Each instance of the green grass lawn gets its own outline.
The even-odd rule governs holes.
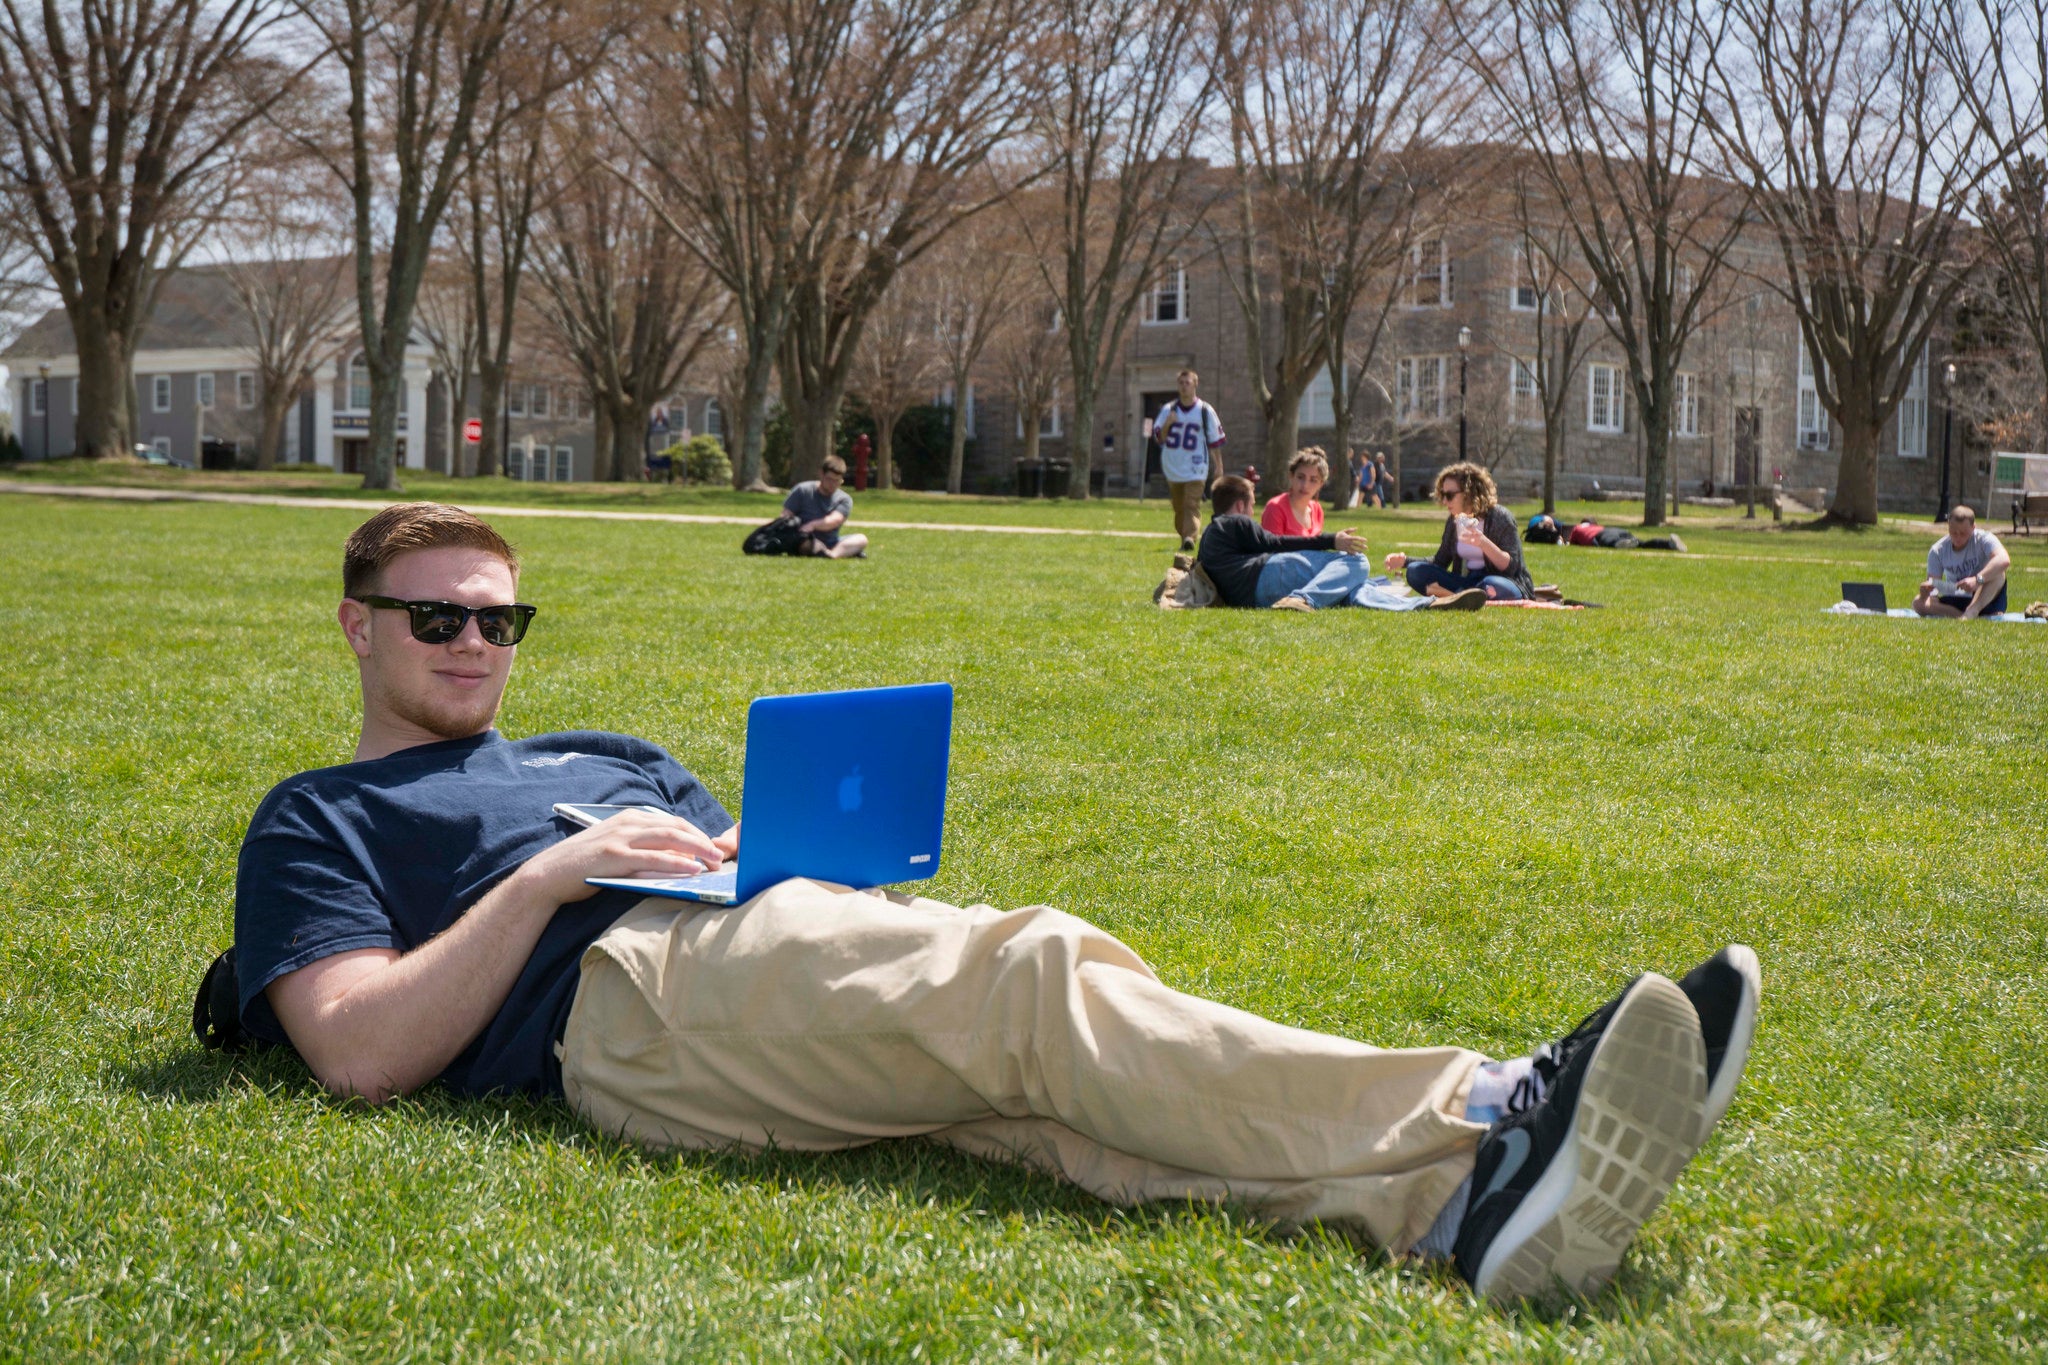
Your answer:
[[[734,527],[508,517],[529,565],[521,595],[542,605],[500,722],[514,736],[587,725],[645,734],[737,801],[745,703],[759,693],[947,678],[959,691],[942,898],[1073,909],[1130,941],[1170,983],[1291,1022],[1397,1046],[1452,1041],[1513,1054],[1557,1034],[1645,966],[1676,972],[1731,938],[1755,945],[1767,974],[1760,1038],[1737,1104],[1604,1295],[1564,1309],[1495,1312],[1443,1275],[1206,1207],[1113,1211],[1048,1180],[909,1142],[832,1156],[646,1155],[590,1133],[554,1104],[422,1096],[379,1110],[326,1098],[286,1056],[229,1061],[191,1043],[188,1006],[199,969],[229,939],[236,850],[249,813],[273,782],[351,751],[355,679],[333,621],[341,540],[364,510],[102,503],[0,495],[0,1359],[1450,1358],[2040,1358],[2048,1355],[2048,718],[2042,699],[2048,628],[1830,618],[1841,577],[1881,577],[1898,597],[1919,575],[1925,536],[1684,528],[1698,557],[1534,547],[1533,570],[1607,610],[1427,615],[1156,612],[1148,605],[1169,541],[889,531],[859,564],[742,559]],[[1044,507],[874,497],[873,516],[1161,528],[1160,507]],[[412,482],[412,489],[484,504],[518,493],[613,505],[626,491]],[[1374,550],[1434,541],[1433,521],[1371,514]],[[2022,545],[2014,596],[2048,598],[2048,551]],[[765,506],[728,494],[668,495],[667,509]]]

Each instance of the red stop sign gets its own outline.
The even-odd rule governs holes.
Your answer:
[[[466,443],[473,444],[479,444],[482,436],[482,424],[480,419],[472,418],[466,421],[464,425],[464,435]]]

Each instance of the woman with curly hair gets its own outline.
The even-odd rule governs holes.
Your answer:
[[[1483,589],[1489,600],[1517,601],[1533,596],[1533,583],[1523,562],[1520,539],[1513,516],[1499,502],[1491,475],[1478,464],[1462,461],[1443,468],[1437,475],[1433,491],[1448,512],[1439,548],[1430,560],[1412,560],[1398,551],[1386,557],[1386,567],[1391,574],[1405,570],[1407,583],[1418,593],[1438,597],[1474,588]]]

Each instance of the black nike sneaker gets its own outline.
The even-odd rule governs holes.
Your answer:
[[[1452,1249],[1456,1268],[1478,1294],[1504,1304],[1563,1289],[1588,1294],[1610,1281],[1637,1230],[1662,1201],[1706,1136],[1704,1048],[1697,1017],[1683,992],[1666,977],[1647,973],[1557,1044],[1540,1051],[1534,1069],[1541,1098],[1490,1128],[1478,1146],[1468,1205]]]
[[[1754,1034],[1761,986],[1760,966],[1754,952],[1747,946],[1733,943],[1691,971],[1677,983],[1693,1005],[1699,1021],[1705,1049],[1707,1089],[1705,1107],[1709,1128],[1718,1123],[1733,1100]]]

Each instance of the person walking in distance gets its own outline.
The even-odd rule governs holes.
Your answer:
[[[1178,399],[1164,406],[1154,424],[1154,435],[1161,447],[1162,470],[1167,481],[1176,531],[1181,539],[1180,550],[1193,552],[1198,528],[1198,510],[1206,488],[1217,472],[1218,450],[1227,440],[1215,408],[1198,397],[1199,375],[1192,369],[1183,369],[1177,377]]]

